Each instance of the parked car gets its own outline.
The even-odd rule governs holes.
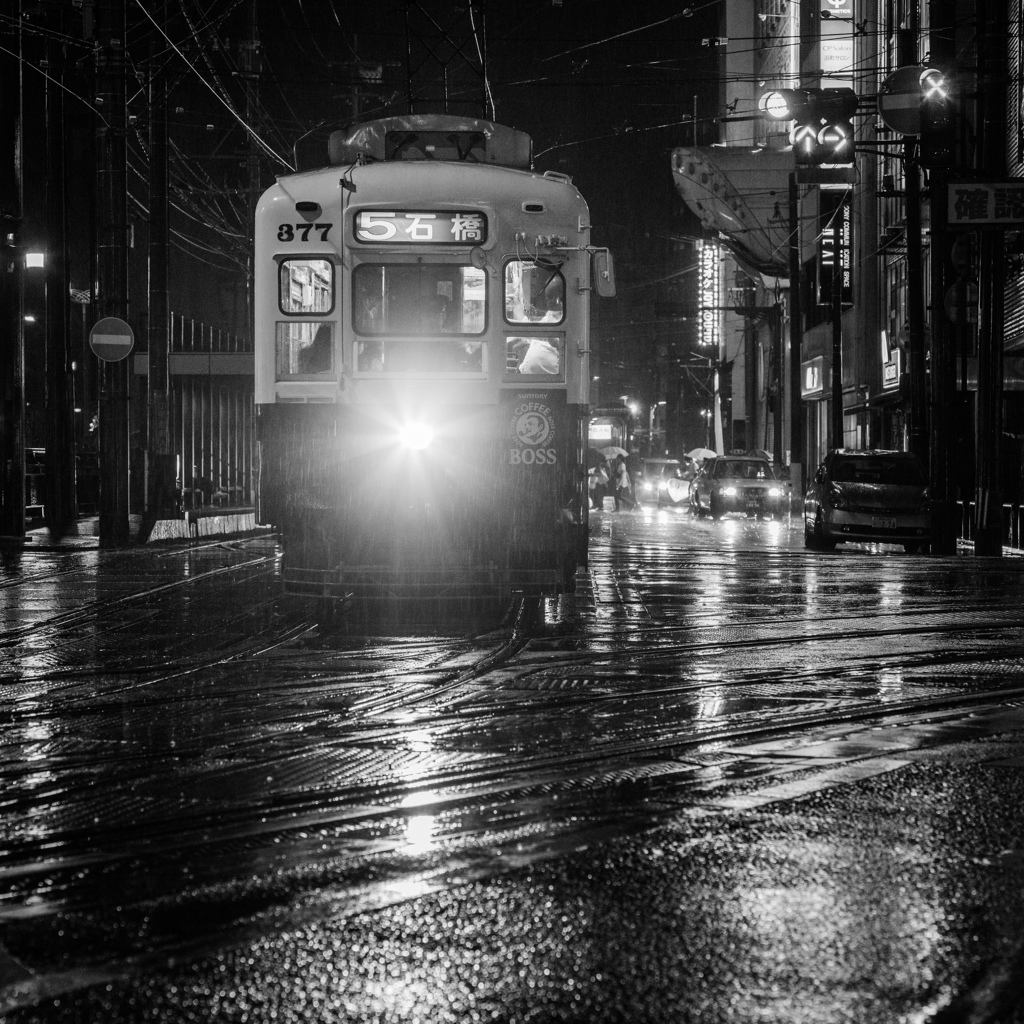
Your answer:
[[[721,456],[714,459],[708,459],[690,483],[689,498],[691,508],[699,516],[710,514],[716,520],[728,513],[740,513],[754,517],[765,516],[771,518],[785,511],[784,488],[782,482],[776,478],[770,463],[766,459],[744,456]]]
[[[812,549],[832,549],[839,543],[850,541],[901,543],[909,553],[927,549],[931,531],[930,499],[925,471],[917,457],[909,452],[881,450],[838,450],[831,451],[818,468],[805,493],[803,506],[805,545]]]
[[[667,458],[644,458],[638,471],[634,486],[637,501],[641,503],[678,506],[687,500],[687,482],[695,472],[693,461],[687,457],[682,460]]]

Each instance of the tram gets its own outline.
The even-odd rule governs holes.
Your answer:
[[[612,254],[591,244],[588,206],[566,174],[532,171],[531,139],[525,133],[492,122],[446,115],[412,115],[365,122],[331,136],[329,166],[279,178],[257,203],[254,258],[257,520],[279,531],[286,593],[337,599],[545,596],[571,590],[587,555],[587,442],[591,294],[614,295]]]

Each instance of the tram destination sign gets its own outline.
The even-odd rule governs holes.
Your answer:
[[[972,228],[979,227],[1014,227],[1018,229],[1024,226],[1024,179],[996,181],[950,182],[948,186],[948,200],[947,204],[948,226]]]
[[[404,211],[365,210],[355,213],[354,234],[356,241],[369,244],[478,245],[486,243],[488,226],[486,215],[480,211]]]

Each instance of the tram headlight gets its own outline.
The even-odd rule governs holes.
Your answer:
[[[429,424],[419,421],[413,421],[401,425],[398,434],[400,444],[404,449],[412,451],[421,451],[427,448],[432,443],[434,436],[433,428]]]

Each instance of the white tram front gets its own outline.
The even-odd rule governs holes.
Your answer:
[[[589,309],[591,293],[614,294],[610,255],[591,246],[587,204],[565,174],[532,172],[529,136],[491,122],[437,115],[397,117],[366,123],[332,136],[330,167],[280,178],[261,198],[255,218],[255,376],[258,456],[257,517],[283,537],[285,590],[312,596],[436,597],[514,594],[545,595],[572,588],[577,567],[585,563],[587,540],[586,435],[589,382]]]

